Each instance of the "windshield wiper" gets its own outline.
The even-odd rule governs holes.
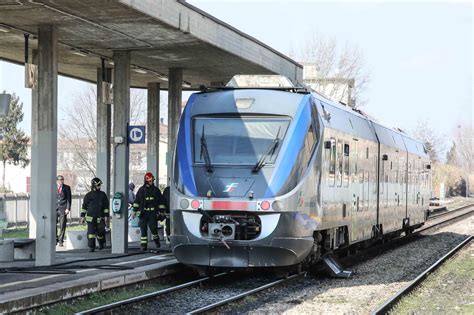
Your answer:
[[[206,139],[205,137],[204,126],[203,124],[202,131],[202,135],[200,139],[201,147],[200,159],[202,160],[203,154],[204,156],[205,163],[206,165],[206,169],[208,173],[212,173],[214,171],[213,170],[207,145]]]
[[[260,158],[258,162],[255,165],[252,170],[253,173],[258,173],[261,168],[266,164],[265,162],[268,156],[272,157],[275,152],[279,144],[280,139],[279,138],[281,127],[280,127],[275,138],[266,151]]]

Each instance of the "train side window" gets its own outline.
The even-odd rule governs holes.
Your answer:
[[[362,190],[361,193],[361,210],[364,210],[365,206],[365,195],[366,197],[365,190],[366,189],[365,186],[364,176],[365,172],[363,171],[361,171],[360,174],[360,182],[362,186],[361,189]]]
[[[353,172],[354,176],[352,182],[356,182],[356,179],[358,175],[358,140],[354,139],[353,144],[352,156],[353,168]]]
[[[330,141],[331,146],[330,149],[329,168],[329,185],[334,187],[335,183],[336,161],[336,142],[334,138],[331,138]]]
[[[398,157],[396,157],[394,169],[394,183],[396,186],[399,182],[399,162]]]
[[[308,165],[308,164],[311,159],[311,155],[313,151],[315,144],[315,134],[314,129],[312,125],[310,125],[307,134],[305,138],[303,155],[304,153],[304,158],[303,162],[305,166]]]
[[[347,187],[349,186],[350,170],[350,148],[349,144],[345,143],[344,144],[344,186]]]
[[[379,186],[380,194],[384,194],[384,190],[385,182],[384,184],[385,174],[385,160],[382,160],[381,169],[381,173]]]
[[[337,165],[338,163],[337,172],[337,186],[340,187],[342,186],[342,182],[343,164],[343,143],[339,140],[337,144]]]
[[[367,170],[365,173],[365,181],[366,189],[365,206],[365,210],[368,210],[370,205],[370,201],[369,199],[370,193],[369,195],[370,184],[369,173]]]
[[[411,167],[411,163],[408,163],[408,174],[407,179],[408,193],[412,192],[411,191],[411,189],[412,177],[411,179],[412,174]]]

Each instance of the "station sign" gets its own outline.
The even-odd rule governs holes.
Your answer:
[[[128,126],[128,143],[131,144],[144,144],[145,142],[145,126]]]

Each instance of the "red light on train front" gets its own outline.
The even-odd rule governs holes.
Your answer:
[[[267,201],[262,201],[260,204],[260,209],[263,210],[269,210],[270,206],[270,203]]]
[[[194,209],[198,209],[200,205],[200,202],[197,200],[192,200],[191,205],[192,208]]]

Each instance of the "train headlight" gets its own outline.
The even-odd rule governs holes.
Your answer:
[[[197,200],[192,200],[191,205],[192,208],[194,209],[198,209],[200,205],[200,202]]]
[[[181,209],[187,209],[189,206],[189,201],[186,199],[181,199],[180,204]]]
[[[232,227],[228,225],[226,225],[222,227],[222,235],[226,237],[228,237],[232,235],[233,231]]]
[[[276,211],[281,211],[283,208],[283,203],[280,201],[277,200],[272,203],[272,209]]]
[[[270,208],[270,203],[267,201],[262,201],[260,204],[260,209],[265,210],[269,210]]]

